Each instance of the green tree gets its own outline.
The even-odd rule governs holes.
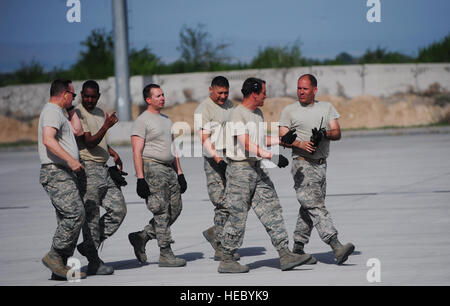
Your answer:
[[[102,29],[94,29],[85,41],[81,42],[81,45],[86,49],[80,52],[78,60],[74,66],[72,66],[71,71],[74,79],[102,79],[114,75],[114,48],[112,32],[107,33]]]
[[[251,62],[250,66],[253,68],[274,68],[289,67],[302,66],[306,64],[306,60],[302,56],[300,48],[300,42],[298,41],[291,46],[292,47],[287,46],[281,47],[277,47],[269,46],[259,50],[257,55]]]
[[[212,68],[211,67],[226,63],[229,59],[225,51],[229,45],[225,43],[215,44],[211,43],[211,36],[208,32],[204,30],[204,24],[198,24],[196,28],[191,28],[184,25],[181,30],[179,35],[180,41],[177,50],[181,52],[180,59],[174,63],[174,67],[181,70],[180,72],[195,71],[206,71]]]
[[[419,50],[419,54],[417,60],[419,62],[450,62],[450,33],[440,41],[433,43],[427,47],[423,48]]]
[[[144,47],[144,48],[140,50],[132,49],[129,55],[129,67],[130,75],[147,75],[159,73],[163,70],[163,64],[160,58],[155,55],[148,47]]]
[[[411,57],[398,52],[389,52],[384,48],[378,47],[374,50],[368,49],[366,51],[360,59],[359,62],[361,64],[384,63],[404,63],[413,62],[414,58]]]
[[[27,64],[23,62],[21,63],[21,67],[15,71],[14,75],[15,81],[21,84],[34,83],[47,82],[49,78],[47,72],[46,74],[42,65],[33,59],[30,63]]]

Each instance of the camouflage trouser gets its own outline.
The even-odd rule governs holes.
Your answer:
[[[300,208],[295,231],[294,232],[294,242],[298,242],[307,244],[313,227],[316,228],[321,239],[327,244],[331,237],[337,233],[332,221],[331,217],[325,206],[326,184],[326,163],[319,165],[303,160],[295,160],[294,158],[291,171],[294,179],[294,186],[297,198],[301,206]]]
[[[85,170],[80,171],[79,176],[80,194],[82,195],[85,207],[86,215],[85,221],[83,225],[83,240],[87,248],[93,248],[98,249],[102,241],[114,234],[122,223],[125,217],[127,210],[122,192],[116,185],[109,175],[108,168],[105,164],[89,161],[82,161],[85,166]],[[100,206],[104,208],[106,212],[100,218]]]
[[[170,226],[174,223],[180,214],[182,209],[182,203],[180,189],[176,172],[173,167],[152,161],[144,160],[144,173],[145,179],[149,186],[150,194],[146,202],[148,209],[152,212],[154,217],[150,220],[149,224],[143,229],[151,239],[157,238],[159,248],[167,247],[172,243]]]
[[[228,219],[229,213],[225,206],[225,201],[226,199],[225,194],[225,190],[226,182],[221,176],[215,168],[217,164],[212,158],[204,158],[204,168],[206,176],[208,194],[211,201],[214,206],[215,206],[214,213],[215,237],[216,241],[221,241],[222,237],[223,228],[227,219]]]
[[[59,254],[69,257],[73,255],[84,220],[85,216],[85,211],[77,184],[77,177],[70,169],[60,166],[52,164],[41,165],[40,176],[40,182],[49,196],[56,211],[57,223],[56,231],[53,237],[52,248],[56,250]]]
[[[270,237],[274,247],[278,250],[288,247],[288,236],[282,215],[282,210],[273,184],[268,175],[267,171],[261,167],[259,162],[255,165],[251,165],[245,162],[230,162],[227,168],[226,175],[227,179],[226,194],[226,204],[229,211],[230,215],[224,227],[222,246],[227,253],[233,253],[242,245],[243,241],[248,211],[251,207],[265,228]]]

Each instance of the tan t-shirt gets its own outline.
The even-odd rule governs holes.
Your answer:
[[[240,135],[248,134],[251,142],[261,147],[265,146],[265,125],[262,111],[258,108],[252,111],[241,105],[239,105],[233,109],[230,120],[226,125],[226,154],[227,158],[237,161],[250,160],[248,161],[257,160],[261,160],[262,158],[254,155],[245,150],[244,146],[237,140],[237,136]]]
[[[194,113],[194,125],[196,131],[203,130],[208,131],[211,135],[210,137],[211,141],[218,152],[219,153],[225,149],[225,124],[229,121],[233,108],[233,104],[229,99],[222,105],[217,104],[208,97],[197,107]],[[203,150],[205,155],[209,156],[208,152],[205,150]]]
[[[332,104],[328,102],[314,102],[313,104],[306,106],[302,106],[300,102],[297,101],[285,107],[282,111],[280,117],[280,126],[284,126],[290,129],[295,128],[297,136],[297,141],[310,141],[310,137],[312,136],[312,129],[316,128],[319,129],[322,118],[323,118],[322,127],[329,129],[329,122],[339,118],[339,114]],[[298,148],[294,147],[292,153],[293,158],[300,156],[314,159],[327,158],[329,153],[329,149],[330,139],[323,139],[314,153],[312,154]]]
[[[80,102],[75,109],[76,112],[80,119],[84,133],[88,132],[92,135],[94,135],[100,130],[103,125],[105,120],[105,116],[104,112],[100,108],[96,107],[91,111],[86,110]],[[84,138],[78,138],[77,142],[80,152],[80,158],[85,161],[92,161],[102,163],[106,163],[110,157],[108,150],[107,138],[107,134],[106,133],[98,145],[93,148],[87,148],[84,141]]]
[[[134,122],[131,136],[138,136],[145,139],[143,154],[143,159],[149,159],[164,163],[172,163],[174,159],[174,155],[172,153],[172,122],[166,115],[160,114],[154,114],[145,110]]]
[[[38,150],[41,164],[46,164],[53,163],[62,165],[68,167],[67,163],[63,160],[55,155],[50,151],[47,148],[43,143],[43,136],[42,134],[43,128],[47,126],[55,128],[57,131],[55,138],[64,150],[77,160],[79,159],[79,154],[78,149],[71,125],[67,118],[65,113],[62,108],[55,104],[51,103],[47,103],[41,111],[38,126]]]

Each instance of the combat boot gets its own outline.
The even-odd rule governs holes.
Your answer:
[[[160,249],[159,267],[181,267],[186,265],[186,261],[185,260],[181,258],[175,257],[171,248],[170,245],[169,246],[161,248]]]
[[[302,243],[294,243],[293,251],[291,252],[302,255],[307,253],[304,252],[304,244]],[[304,263],[310,265],[315,264],[317,263],[317,259],[313,256],[311,254],[311,259]]]
[[[88,259],[88,266],[87,275],[109,275],[113,274],[114,270],[111,266],[105,265],[103,261],[99,258],[98,253],[94,246],[88,248],[84,242],[77,245],[77,249],[80,254],[84,256]]]
[[[42,259],[42,263],[53,272],[52,273],[51,279],[54,280],[67,280],[67,273],[72,269],[65,264],[63,256],[62,256],[52,248]],[[86,278],[86,274],[82,272],[80,272],[80,278]]]
[[[147,261],[147,257],[145,247],[146,243],[150,240],[150,237],[143,231],[139,231],[141,232],[134,232],[129,234],[128,237],[131,244],[133,246],[135,255],[139,262],[144,263]]]
[[[203,235],[205,238],[211,245],[216,252],[218,248],[218,243],[216,242],[215,235],[215,226],[213,226],[207,229],[208,230],[203,231]]]
[[[219,243],[214,256],[214,260],[216,261],[220,261],[222,260],[224,251],[223,248],[220,243]],[[240,255],[236,252],[234,252],[233,255],[233,260],[236,261],[240,260]]]
[[[222,259],[219,265],[218,270],[219,273],[245,273],[249,272],[249,267],[246,265],[242,265],[237,262],[237,261],[233,260],[233,255],[229,253],[224,252],[222,258]]]
[[[329,244],[331,247],[335,256],[337,263],[337,264],[341,264],[345,262],[348,258],[349,255],[353,253],[355,247],[353,244],[349,243],[342,245],[337,238],[337,235],[334,235],[330,240]]]
[[[60,281],[67,281],[67,277],[60,277],[55,274],[52,272],[51,276],[51,280]],[[61,256],[63,260],[63,264],[67,267],[66,268],[70,270],[72,268],[68,266],[67,265],[67,261],[69,257],[65,255],[63,256]],[[86,278],[86,274],[85,273],[80,271],[80,276],[79,274],[80,279],[84,279]]]
[[[307,262],[311,259],[311,255],[309,254],[301,254],[303,255],[292,253],[288,248],[284,248],[279,251],[280,261],[280,267],[282,271],[284,271],[292,269],[297,266],[299,266]]]

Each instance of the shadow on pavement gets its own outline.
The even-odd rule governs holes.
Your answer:
[[[263,247],[250,247],[246,248],[242,248],[237,251],[241,257],[248,256],[255,256],[264,255],[266,251],[267,250]]]

